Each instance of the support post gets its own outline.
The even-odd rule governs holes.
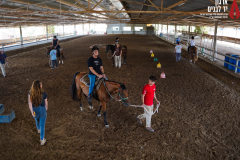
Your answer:
[[[189,23],[188,32],[188,39],[187,46],[188,46],[190,39],[190,31],[191,23]]]
[[[82,33],[84,36],[84,23],[82,23]]]
[[[168,31],[168,22],[167,25],[167,40],[169,40]]]
[[[177,24],[175,24],[175,38],[174,41],[177,37],[176,38],[177,29]]]
[[[21,22],[19,25],[20,29],[20,33],[21,43],[21,49],[23,46],[23,38],[22,33]]]
[[[216,50],[216,47],[217,43],[216,39],[217,33],[218,21],[216,21],[215,24],[214,37],[213,51],[214,53],[213,52],[213,57],[212,61],[214,61],[214,59],[216,52],[215,54]]]
[[[46,24],[46,30],[47,40],[48,42],[48,24]]]
[[[64,23],[63,25],[63,38],[64,36]]]
[[[74,35],[76,35],[76,24],[74,24]]]

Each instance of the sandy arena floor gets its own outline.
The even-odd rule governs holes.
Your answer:
[[[201,160],[240,159],[240,125],[239,121],[240,117],[240,80],[201,60],[197,61],[196,65],[191,64],[184,58],[177,64],[173,53],[173,46],[153,36],[131,35],[102,35],[100,36],[90,36],[59,43],[64,50],[66,60],[56,69],[50,70],[44,46],[9,57],[9,68],[5,69],[8,77],[4,78],[0,74],[0,103],[4,104],[6,110],[15,110],[16,117],[10,124],[0,124],[0,160],[17,159],[91,159],[158,159]],[[112,61],[108,59],[104,49],[100,48],[100,57],[102,58],[106,76],[111,80],[122,82],[126,81],[131,104],[141,105],[141,96],[142,88],[148,81],[150,75],[157,75],[157,89],[156,94],[161,103],[159,114],[155,114],[152,118],[152,128],[156,131],[152,134],[146,130],[144,125],[140,126],[136,121],[136,115],[143,113],[143,108],[124,107],[120,102],[110,101],[107,105],[107,118],[110,128],[104,128],[103,117],[97,118],[97,112],[99,104],[93,99],[94,110],[90,112],[85,97],[82,102],[85,111],[81,112],[78,103],[72,100],[70,94],[70,87],[73,79],[73,75],[77,72],[88,72],[87,60],[91,55],[89,45],[113,43],[116,36],[120,37],[120,43],[128,46],[127,65],[123,65],[121,69],[115,69],[112,65]],[[38,133],[28,107],[27,95],[31,85],[36,78],[43,82],[43,88],[48,95],[49,108],[47,117],[45,134],[47,142],[44,146],[40,146]],[[149,52],[151,48],[162,65],[161,69],[156,68],[157,62],[153,62]],[[159,79],[162,70],[166,75],[166,79]]]

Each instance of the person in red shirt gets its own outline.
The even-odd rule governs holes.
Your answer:
[[[153,112],[153,99],[155,99],[158,104],[161,103],[157,100],[155,92],[156,90],[155,81],[156,83],[156,77],[154,76],[150,76],[149,79],[149,83],[147,84],[143,87],[142,96],[142,105],[145,109],[144,110],[144,114],[137,116],[137,120],[139,124],[142,124],[141,118],[142,119],[146,118],[146,129],[151,132],[155,132],[154,131],[151,127],[151,119]]]

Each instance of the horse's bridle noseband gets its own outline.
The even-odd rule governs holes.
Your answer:
[[[106,91],[107,91],[111,98],[117,101],[123,101],[130,98],[127,98],[129,97],[124,98],[121,96],[120,91],[121,90],[123,89],[118,88],[118,94],[121,99],[117,99],[112,96],[109,92],[106,86],[105,81],[103,81]]]

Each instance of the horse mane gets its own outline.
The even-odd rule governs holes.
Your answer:
[[[126,90],[126,86],[124,84],[114,81],[108,80],[106,80],[104,81],[116,83],[120,85],[120,87],[124,90]]]

